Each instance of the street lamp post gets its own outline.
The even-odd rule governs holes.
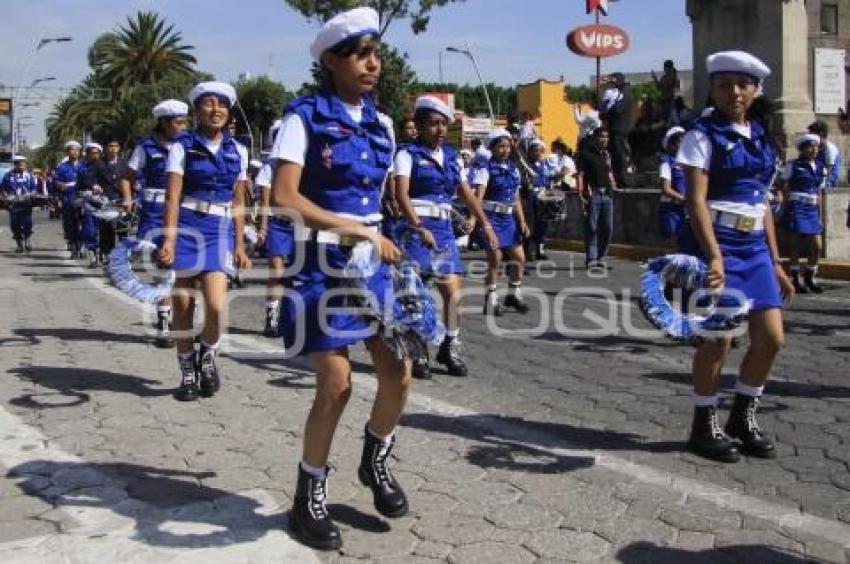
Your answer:
[[[52,76],[46,76],[48,77],[43,77],[36,79],[32,81],[29,87],[31,88],[41,83],[52,81],[56,81],[56,77]]]
[[[446,51],[462,54],[469,58],[472,63],[484,93],[492,124],[495,124],[495,116],[492,104],[487,87],[483,80],[476,60],[470,49],[468,42],[467,41],[465,49],[454,47],[446,47]]]

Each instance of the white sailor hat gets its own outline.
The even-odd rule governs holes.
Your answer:
[[[70,140],[65,143],[64,147],[66,150],[72,148],[81,148],[81,144],[78,141],[74,140]]]
[[[462,149],[458,152],[462,156],[474,157],[472,156],[474,155],[472,151],[468,149]]]
[[[532,147],[539,147],[545,150],[546,149],[546,145],[544,141],[538,138],[534,138],[534,139],[530,141],[529,145],[530,149]]]
[[[424,95],[417,98],[414,104],[414,112],[418,112],[420,110],[427,110],[436,112],[446,117],[449,123],[453,123],[454,119],[452,112],[448,105],[437,97],[429,95]]]
[[[152,112],[154,118],[171,118],[188,116],[189,110],[188,105],[184,102],[173,99],[168,99],[155,105]]]
[[[671,139],[675,136],[684,134],[686,131],[683,127],[677,126],[669,128],[664,137],[661,144],[664,151],[668,150],[668,146]]]
[[[225,98],[232,108],[237,98],[236,92],[233,86],[227,83],[216,81],[201,82],[193,88],[189,94],[190,103],[193,105],[201,98],[208,95],[214,95]]]
[[[26,156],[22,155],[14,155],[12,158],[12,162],[26,161],[28,160]]]
[[[368,34],[379,34],[380,21],[378,13],[374,9],[367,7],[360,7],[339,14],[327,21],[322,27],[310,47],[311,56],[318,61],[324,52],[349,39]]]
[[[771,74],[771,69],[764,63],[756,57],[749,53],[742,51],[733,50],[715,53],[707,57],[707,71],[710,76],[719,73],[733,73],[744,74],[753,77],[759,84]]]
[[[249,160],[248,167],[252,169],[257,169],[262,168],[263,164],[262,162],[256,159]]]
[[[491,131],[487,139],[487,147],[490,147],[497,141],[504,138],[509,140],[513,138],[512,137],[510,132],[503,128],[498,128]]]
[[[96,142],[87,142],[84,147],[86,151],[87,151],[91,149],[97,150],[103,153],[103,149],[102,145]]]
[[[807,133],[798,136],[795,141],[795,145],[798,150],[804,145],[810,143],[820,145],[821,139],[817,134]]]

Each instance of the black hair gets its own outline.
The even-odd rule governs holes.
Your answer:
[[[481,139],[479,138],[474,138],[470,141],[470,145],[473,149],[474,150],[480,148],[483,143]]]
[[[809,125],[807,129],[811,133],[816,134],[823,138],[828,136],[829,130],[828,126],[826,122],[822,120],[817,120]]]
[[[412,119],[416,125],[424,124],[428,117],[432,113],[437,114],[445,118],[446,116],[440,112],[433,109],[425,108],[419,108],[414,114]]]
[[[602,126],[595,128],[591,134],[591,136],[595,138],[600,137],[598,136],[602,133],[610,134],[609,133],[608,129]]]
[[[367,34],[354,35],[326,50],[338,57],[347,57],[367,47],[377,51],[379,50],[380,42],[380,36],[374,33],[365,33]],[[327,67],[323,64],[320,57],[318,65],[321,77],[321,83],[324,88],[330,90],[334,87],[331,74]]]

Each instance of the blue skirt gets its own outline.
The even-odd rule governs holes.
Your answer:
[[[141,240],[150,240],[158,246],[160,246],[163,239],[162,229],[164,224],[164,219],[165,207],[164,203],[145,203],[141,206],[137,234],[137,238]]]
[[[332,269],[341,270],[348,261],[349,252],[333,245],[318,245],[314,243],[304,243],[304,263],[301,270],[294,278],[294,288],[285,290],[280,307],[280,320],[279,331],[288,353],[302,355],[316,352],[342,349],[377,335],[379,330],[378,324],[370,319],[367,314],[352,307],[347,296],[356,295],[357,291],[347,287],[340,277],[341,273],[328,271]],[[394,290],[390,267],[382,262],[377,272],[366,281],[370,299],[374,301],[380,311],[391,313],[394,300]],[[319,252],[324,253],[329,269],[319,262]]]
[[[677,236],[682,226],[686,221],[684,206],[666,203],[660,203],[658,213],[659,230],[662,238],[669,239]]]
[[[383,235],[398,245],[400,243],[401,235],[401,231],[406,225],[406,221],[404,218],[385,215],[381,227],[381,231]]]
[[[282,257],[290,261],[295,251],[293,226],[291,222],[275,217],[269,218],[268,229],[268,235],[266,245],[266,256],[270,258],[273,257]]]
[[[820,205],[797,201],[789,201],[786,206],[784,221],[784,225],[788,232],[803,235],[816,235],[823,233],[823,225],[821,221]]]
[[[181,207],[179,211],[178,232],[175,249],[175,258],[173,267],[179,276],[190,276],[207,272],[223,272],[229,276],[235,275],[233,259],[235,233],[232,218],[203,213]]]
[[[521,243],[521,237],[516,222],[516,217],[512,214],[504,214],[485,210],[485,213],[499,240],[499,250],[505,250],[513,248]],[[489,244],[483,230],[478,226],[474,234],[475,240],[482,249],[489,250]]]
[[[783,302],[772,259],[764,231],[746,233],[727,227],[715,225],[714,232],[723,257],[726,288],[739,290],[752,303],[750,311],[757,311],[783,307]],[[682,236],[681,246],[684,252],[694,255],[707,262],[706,258],[700,247],[689,224],[681,230]]]
[[[404,249],[412,260],[419,264],[420,272],[424,274],[434,274],[441,276],[452,274],[460,274],[464,272],[463,266],[457,245],[451,220],[427,217],[421,219],[423,226],[430,230],[436,241],[437,249],[433,250],[426,246],[419,237],[412,237],[403,242]]]

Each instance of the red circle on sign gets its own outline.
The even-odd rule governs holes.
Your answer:
[[[622,29],[616,26],[604,24],[593,24],[574,29],[567,36],[566,43],[570,50],[578,55],[588,57],[610,57],[624,53],[629,48],[630,42],[627,33]]]

